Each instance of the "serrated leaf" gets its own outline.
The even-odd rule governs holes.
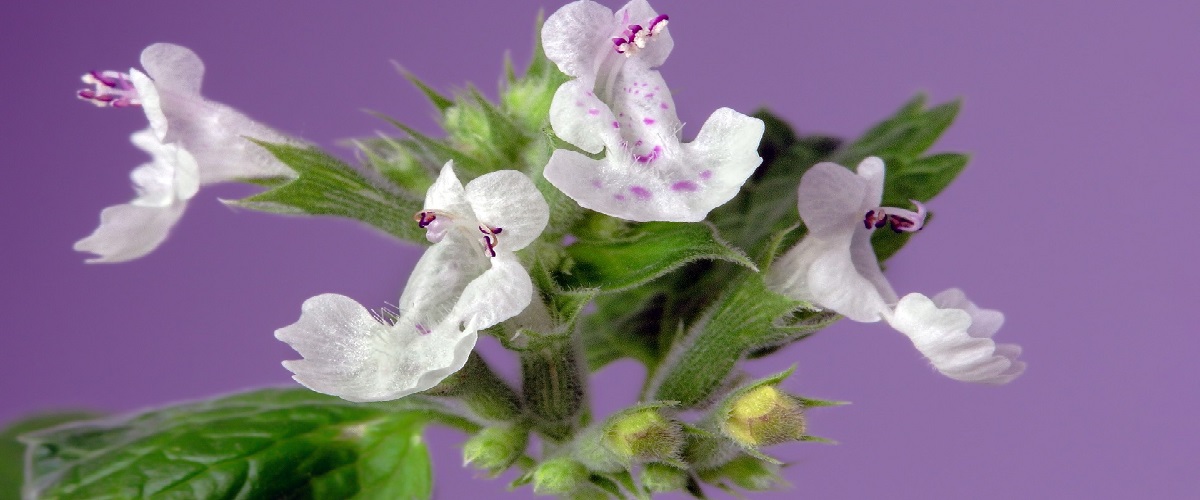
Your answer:
[[[286,214],[332,215],[361,221],[399,238],[418,242],[423,241],[423,233],[411,219],[412,214],[422,209],[417,199],[390,192],[377,186],[352,167],[318,149],[281,144],[258,143],[298,173],[298,177],[280,186],[240,200],[226,201],[230,205],[262,211]]]
[[[675,345],[660,371],[655,375],[653,399],[680,401],[680,408],[690,408],[707,402],[729,377],[738,361],[751,349],[771,342],[779,333],[775,331],[778,319],[800,307],[801,303],[767,289],[760,274],[747,272],[731,282],[724,293],[702,316],[689,326],[687,336]]]
[[[924,110],[926,100],[924,95],[917,95],[892,116],[871,128],[861,137],[833,156],[835,162],[853,168],[866,156],[880,156],[890,165],[895,161],[909,161],[916,158],[927,150],[954,120],[961,107],[961,102],[956,100]]]
[[[652,222],[635,225],[620,234],[604,237],[583,239],[565,248],[572,262],[559,272],[558,278],[561,288],[568,290],[575,289],[596,288],[608,293],[640,286],[688,263],[700,260],[721,260],[735,263],[750,269],[756,269],[753,263],[741,252],[720,239],[712,225],[705,223],[686,223]]]
[[[197,403],[173,406],[133,415],[64,426],[26,436],[29,492],[43,498],[138,497],[236,498],[347,498],[360,494],[369,497],[387,493],[388,498],[429,498],[431,487],[428,456],[419,434],[428,418],[418,413],[400,413],[388,404],[356,404],[301,389],[265,389]]]
[[[940,153],[919,158],[910,162],[897,162],[888,166],[883,205],[907,207],[912,199],[927,203],[948,186],[965,168],[969,160],[969,156],[959,153]]]
[[[71,422],[99,417],[97,413],[74,411],[70,412],[47,413],[27,417],[12,423],[0,431],[0,499],[17,499],[21,497],[22,472],[23,470],[25,446],[18,441],[18,436]]]

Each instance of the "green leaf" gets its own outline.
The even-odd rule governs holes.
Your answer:
[[[266,389],[200,402],[167,407],[130,416],[78,423],[25,436],[31,485],[40,498],[148,497],[191,498],[348,498],[357,495],[373,498],[428,498],[431,493],[430,460],[419,435],[429,417],[420,412],[398,412],[396,404],[357,404],[299,389]]]
[[[958,153],[940,153],[919,158],[913,161],[894,162],[889,164],[885,181],[884,206],[894,206],[909,207],[909,201],[914,199],[923,202],[928,202],[948,186],[964,169],[969,160],[969,156]]]
[[[78,411],[48,413],[31,416],[15,422],[0,431],[0,499],[17,499],[21,497],[21,485],[23,481],[24,454],[25,446],[18,441],[18,436],[63,424],[98,417],[95,413]]]
[[[570,261],[560,270],[559,281],[564,290],[597,288],[605,292],[613,292],[640,286],[688,263],[699,260],[719,260],[732,262],[756,270],[755,265],[740,251],[720,239],[713,225],[701,223],[652,222],[634,225],[627,230],[604,236],[580,236],[580,240],[566,248]]]
[[[434,160],[439,166],[450,160],[455,162],[456,171],[468,180],[493,170],[479,159],[469,154],[460,151],[446,142],[431,138],[394,119],[382,114],[375,115],[409,135],[415,146],[420,149],[423,155]]]
[[[767,289],[760,274],[745,272],[731,283],[720,299],[690,326],[686,337],[676,344],[661,369],[655,374],[653,399],[679,401],[681,408],[689,408],[706,403],[731,375],[737,362],[751,349],[779,341],[781,335],[779,319],[800,307],[801,303]]]
[[[440,114],[444,114],[446,110],[454,105],[454,102],[423,82],[414,74],[397,65],[397,70],[427,98],[438,110]]]
[[[306,148],[283,144],[258,143],[298,173],[298,177],[278,187],[240,200],[226,201],[230,205],[274,213],[289,214],[330,215],[359,220],[399,238],[418,242],[423,241],[423,233],[412,220],[412,215],[421,209],[420,202],[417,198],[390,192],[377,186],[352,167],[316,148]]]

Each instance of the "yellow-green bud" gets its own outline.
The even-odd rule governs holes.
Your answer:
[[[652,493],[659,493],[684,490],[687,486],[688,480],[688,472],[672,466],[660,463],[651,463],[643,467],[640,476],[642,484]]]
[[[722,433],[745,447],[754,448],[802,439],[805,433],[805,420],[802,404],[773,385],[762,385],[737,395],[728,405],[728,416],[721,424]]]
[[[657,408],[646,408],[618,415],[605,425],[603,441],[605,447],[623,460],[654,461],[673,459],[678,457],[684,443],[684,438],[679,424],[661,415]]]
[[[528,434],[524,429],[508,427],[489,427],[468,439],[463,448],[463,457],[464,465],[471,464],[494,475],[502,472],[514,463],[522,454],[526,448]]]
[[[538,465],[533,472],[532,478],[533,488],[536,494],[557,495],[565,495],[585,485],[588,481],[589,471],[580,463],[565,457],[560,457],[545,461]]]

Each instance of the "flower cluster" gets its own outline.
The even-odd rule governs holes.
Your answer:
[[[510,73],[497,106],[476,91],[448,98],[409,76],[439,109],[448,138],[435,140],[399,124],[406,137],[376,136],[356,143],[365,158],[362,170],[200,95],[204,65],[192,51],[176,45],[154,44],[142,51],[142,70],[89,72],[77,97],[104,108],[142,107],[150,126],[131,137],[152,159],[132,172],[137,198],[102,211],[100,227],[74,247],[98,255],[89,262],[120,262],[142,257],[160,245],[202,185],[249,180],[268,190],[232,203],[269,212],[350,217],[409,241],[429,241],[394,307],[373,310],[344,295],[325,293],[305,300],[298,320],[274,333],[301,356],[282,363],[299,385],[355,403],[405,399],[425,411],[439,411],[431,396],[457,399],[475,435],[467,446],[467,460],[496,474],[519,462],[536,491],[584,498],[626,488],[636,492],[692,490],[698,481],[755,488],[772,483],[779,465],[759,449],[784,442],[822,440],[808,434],[808,409],[840,403],[792,395],[780,385],[790,372],[747,384],[738,362],[807,337],[841,316],[857,322],[885,322],[908,338],[940,374],[964,382],[1005,384],[1024,373],[1020,346],[993,341],[1004,315],[978,307],[956,288],[932,296],[894,291],[880,263],[926,225],[927,203],[966,165],[966,156],[948,153],[921,156],[952,119],[957,104],[925,110],[920,98],[854,143],[798,134],[765,110],[750,116],[728,108],[717,108],[688,141],[669,87],[659,71],[675,46],[671,17],[635,0],[615,11],[588,0],[577,0],[552,13],[540,28],[540,49],[523,77]],[[623,356],[643,362],[649,375],[637,405],[595,422],[586,406],[586,373]],[[520,395],[473,353],[480,334],[494,336],[522,362]],[[545,439],[552,453],[539,462],[523,456],[531,432]],[[635,467],[642,489],[630,488]]]

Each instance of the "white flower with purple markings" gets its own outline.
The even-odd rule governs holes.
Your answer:
[[[449,162],[426,195],[425,208],[415,216],[416,222],[427,231],[427,238],[434,243],[417,262],[398,304],[398,311],[374,314],[349,297],[326,293],[306,300],[299,321],[276,331],[276,337],[292,346],[304,359],[283,362],[298,382],[315,391],[354,401],[379,401],[395,399],[430,388],[463,366],[476,343],[478,331],[517,315],[530,304],[534,292],[530,277],[513,252],[527,246],[539,236],[549,219],[549,207],[530,179],[520,172],[509,170],[488,173],[473,180],[463,187]]]
[[[999,312],[979,310],[957,290],[947,291],[931,299],[916,293],[900,298],[883,275],[871,244],[872,231],[886,227],[897,232],[914,232],[922,229],[927,211],[921,203],[913,200],[916,210],[881,206],[886,166],[880,158],[870,157],[861,162],[855,173],[837,164],[823,163],[815,165],[804,174],[798,188],[798,209],[808,233],[803,240],[772,264],[766,278],[768,287],[779,293],[837,313],[859,322],[887,321],[899,331],[906,334],[939,371],[955,379],[974,382],[1003,383],[1013,379],[1023,371],[1025,364],[1015,360],[1021,349],[1014,345],[996,345],[990,338],[998,329],[1003,319]]]
[[[78,91],[78,97],[102,107],[142,107],[151,127],[133,135],[133,143],[152,155],[152,162],[135,170],[132,177],[139,194],[132,202],[107,208],[101,213],[101,224],[93,233],[75,244],[75,250],[97,254],[90,262],[118,262],[131,260],[147,254],[164,241],[170,230],[182,215],[187,203],[202,185],[244,179],[294,177],[294,172],[247,138],[277,143],[297,142],[225,105],[206,100],[199,94],[205,66],[195,53],[181,46],[159,43],[142,50],[141,61],[145,73],[133,68],[127,73],[112,71],[93,71],[83,76],[83,81],[94,87]]]
[[[544,171],[544,177],[583,207],[617,217],[638,221],[700,221],[710,211],[730,200],[762,161],[756,151],[765,127],[761,121],[722,107],[712,114],[691,143],[681,142],[683,124],[679,121],[669,89],[656,68],[664,63],[673,46],[668,16],[654,11],[645,0],[633,0],[615,13],[593,1],[581,0],[562,7],[547,19],[541,33],[546,56],[572,79],[558,87],[551,104],[550,121],[556,136],[590,154],[606,153],[599,161],[571,150],[555,150]]]

